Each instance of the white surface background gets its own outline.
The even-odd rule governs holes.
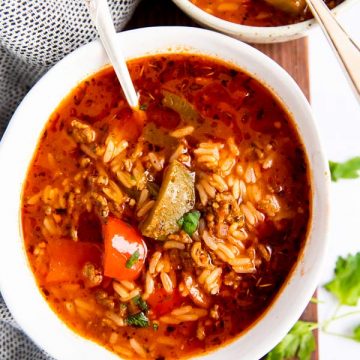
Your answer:
[[[360,104],[356,100],[325,38],[320,29],[311,31],[309,38],[309,50],[311,93],[311,101],[314,112],[325,150],[329,159],[335,161],[343,161],[354,156],[360,156]],[[332,204],[332,216],[326,265],[323,272],[322,285],[332,278],[336,260],[339,255],[345,256],[349,253],[355,253],[360,251],[360,179],[354,180],[343,180],[332,184],[331,188]],[[355,360],[360,359],[360,343],[319,332],[320,360]],[[360,44],[360,1],[339,18],[340,22],[350,35]],[[325,302],[318,305],[320,323],[330,317],[335,310],[336,302],[332,296],[323,289],[319,288],[319,299]],[[343,320],[339,320],[331,326],[329,330],[350,335],[353,328],[360,323],[360,313]],[[353,310],[360,310],[360,305],[356,308],[343,308],[341,313]]]

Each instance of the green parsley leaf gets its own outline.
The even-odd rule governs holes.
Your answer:
[[[333,280],[328,283],[324,286],[327,290],[337,297],[341,305],[356,306],[360,298],[360,251],[354,255],[349,255],[345,258],[339,257],[336,264],[335,271],[335,276]]]
[[[129,269],[131,269],[136,262],[138,261],[140,254],[138,250],[136,250],[130,257],[126,262],[125,267]]]
[[[148,327],[149,325],[149,320],[145,314],[143,313],[145,312],[140,312],[135,314],[129,315],[126,319],[126,323],[131,326],[138,327]]]
[[[292,358],[296,357],[300,360],[310,360],[312,354],[316,347],[315,338],[312,331],[318,327],[318,324],[311,322],[305,322],[299,320],[279,344],[267,355],[266,360],[283,360]]]
[[[149,309],[147,304],[146,301],[145,302],[139,294],[132,299],[135,305],[137,305],[141,311],[142,310],[145,313],[147,313]]]
[[[146,111],[148,107],[148,104],[144,103],[145,104],[141,104],[139,107],[140,110]]]
[[[356,342],[360,342],[360,324],[354,328],[353,331],[353,340],[358,341]]]
[[[196,230],[198,226],[199,220],[201,215],[199,211],[195,210],[194,210],[185,214],[178,220],[178,224],[187,234],[191,236]]]
[[[155,323],[153,323],[153,327],[154,331],[157,331],[159,327],[159,324]]]
[[[335,182],[341,178],[346,179],[351,179],[358,178],[360,175],[360,157],[354,157],[344,162],[340,163],[329,161],[329,165],[331,174],[331,179]]]

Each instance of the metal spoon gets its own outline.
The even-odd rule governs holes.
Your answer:
[[[137,94],[131,79],[121,47],[118,41],[109,8],[106,0],[84,0],[87,6],[91,17],[95,26],[96,26],[100,39],[108,56],[117,76],[129,106],[135,110],[139,110],[139,102]]]
[[[323,0],[263,0],[276,8],[277,8],[292,15],[296,15],[303,12],[307,4],[328,40],[338,58],[338,59],[344,70],[358,100],[360,103],[360,48],[348,35],[334,17]]]
[[[326,5],[322,0],[306,0],[309,7],[315,18],[326,36],[346,74],[356,96],[358,101],[360,102],[360,47],[354,42],[337,21]]]

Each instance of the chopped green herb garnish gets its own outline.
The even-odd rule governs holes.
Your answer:
[[[311,355],[315,349],[316,344],[314,335],[313,335],[312,331],[318,327],[318,324],[311,322],[298,321],[294,326],[279,344],[267,355],[266,360],[283,360],[292,358],[296,357],[300,360],[311,360]]]
[[[198,226],[200,217],[201,215],[199,211],[195,210],[194,210],[185,214],[178,220],[178,224],[187,234],[191,236],[196,230]]]
[[[141,311],[142,310],[145,313],[147,313],[148,309],[148,304],[144,301],[140,295],[137,295],[132,299],[135,305],[137,305]]]
[[[149,325],[149,320],[145,314],[143,313],[145,312],[140,312],[135,314],[129,315],[126,319],[126,323],[131,326],[138,327],[148,327]]]
[[[325,289],[326,289],[330,292],[337,297],[341,305],[356,306],[360,298],[360,251],[356,255],[349,255],[345,258],[339,257],[337,261],[335,271],[335,275],[334,279],[325,285]]]
[[[140,254],[138,250],[136,250],[126,262],[125,267],[126,265],[126,268],[130,269],[132,268],[134,264],[136,264],[139,259]]]
[[[146,111],[148,107],[148,104],[144,103],[145,104],[141,104],[139,107],[140,110]]]
[[[153,325],[154,332],[155,331],[157,331],[159,327],[160,326],[156,323],[151,324]]]
[[[351,179],[358,178],[360,175],[360,157],[354,157],[344,162],[340,163],[329,161],[329,165],[331,174],[331,179],[335,182],[341,178],[346,179]]]

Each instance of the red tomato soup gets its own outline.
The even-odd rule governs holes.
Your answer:
[[[189,0],[194,4],[210,14],[220,18],[234,23],[246,25],[263,27],[287,25],[301,22],[313,18],[305,0]],[[323,0],[331,10],[344,0]]]
[[[234,66],[207,57],[177,54],[146,57],[129,62],[130,73],[140,96],[141,110],[134,112],[128,106],[112,68],[106,68],[89,77],[72,90],[53,113],[44,129],[28,171],[22,197],[22,226],[28,259],[41,292],[55,313],[75,332],[96,342],[124,358],[175,359],[198,355],[214,350],[236,338],[262,316],[280,290],[298,258],[305,241],[310,218],[311,188],[305,151],[292,119],[275,97],[259,82]]]

